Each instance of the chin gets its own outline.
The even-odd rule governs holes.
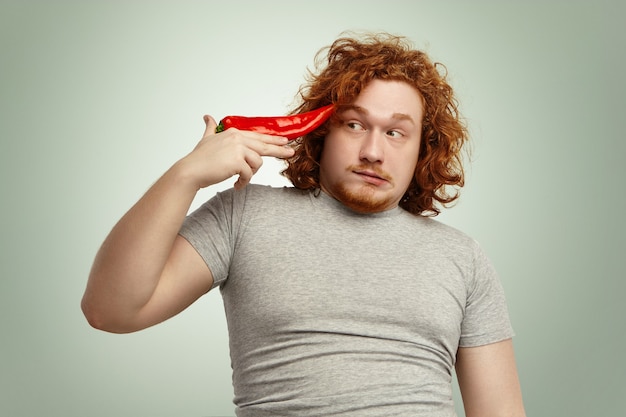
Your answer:
[[[382,195],[376,195],[376,190],[372,190],[371,186],[365,186],[358,190],[351,190],[344,186],[339,186],[332,190],[331,195],[347,207],[354,211],[365,214],[377,213],[391,209],[395,206],[393,197]]]

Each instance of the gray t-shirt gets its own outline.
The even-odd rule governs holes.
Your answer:
[[[454,416],[451,382],[458,346],[480,346],[513,337],[503,291],[496,273],[476,242],[466,235],[429,217],[415,216],[400,208],[369,215],[354,213],[323,192],[313,193],[293,189],[251,185],[240,191],[229,190],[215,196],[188,217],[181,231],[205,260],[222,292],[229,330],[236,412],[239,417],[260,416],[385,416]]]

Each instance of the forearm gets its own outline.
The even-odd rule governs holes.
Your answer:
[[[175,239],[197,191],[196,187],[186,177],[178,163],[165,173],[148,191],[118,222],[105,240],[95,258],[82,302],[82,306],[86,316],[92,325],[101,328],[108,322],[129,320],[146,304],[154,292],[172,248]]]
[[[172,316],[184,308],[197,297],[210,289],[212,282],[211,273],[204,262],[190,245],[181,244],[181,238],[175,246],[178,233],[197,191],[237,175],[236,188],[245,187],[262,164],[262,156],[284,158],[293,156],[293,149],[286,146],[288,139],[233,129],[215,135],[216,122],[210,117],[205,116],[206,129],[203,137],[191,153],[174,164],[122,218],[111,231],[96,256],[82,302],[83,311],[91,325],[104,330],[121,332],[141,329]]]

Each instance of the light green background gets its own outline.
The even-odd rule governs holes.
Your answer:
[[[119,1],[3,1],[0,5],[0,168],[1,172],[0,331],[0,415],[9,417],[54,416],[204,417],[233,415],[227,337],[219,293],[213,292],[171,321],[132,335],[110,335],[89,328],[78,307],[93,256],[111,226],[169,165],[192,149],[203,131],[202,114],[281,114],[288,110],[315,52],[347,29],[384,30],[408,36],[448,67],[451,81],[456,87],[474,137],[474,156],[461,202],[440,218],[474,236],[484,245],[502,276],[516,333],[516,349],[528,416],[602,417],[626,415],[624,278],[625,274],[625,83],[624,7],[609,1],[340,1]],[[283,185],[276,165],[268,161],[255,182]],[[213,194],[218,187],[201,193],[194,205]]]

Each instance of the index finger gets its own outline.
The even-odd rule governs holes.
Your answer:
[[[279,136],[275,136],[253,132],[252,132],[254,136],[247,146],[261,156],[268,156],[280,158],[290,158],[295,152],[293,148],[289,146],[285,146],[290,142],[287,138]]]

